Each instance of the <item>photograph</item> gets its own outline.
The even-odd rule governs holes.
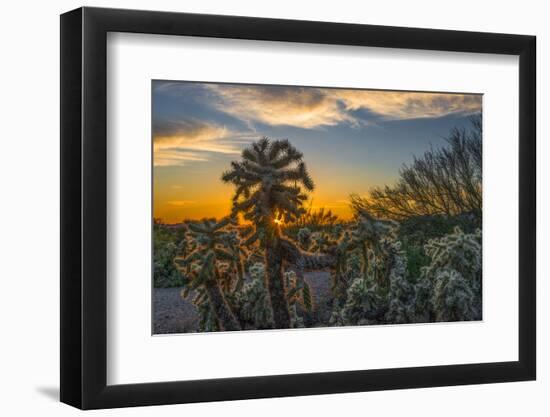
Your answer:
[[[153,232],[153,334],[383,325],[482,320],[482,94],[425,92],[152,80]]]

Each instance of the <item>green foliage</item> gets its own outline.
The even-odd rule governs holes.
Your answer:
[[[422,268],[428,266],[431,260],[424,250],[424,247],[430,240],[439,238],[452,233],[457,226],[467,233],[475,233],[476,229],[474,219],[468,215],[450,216],[435,215],[433,216],[421,216],[411,217],[401,222],[397,235],[399,240],[403,243],[403,248],[406,254],[408,262],[407,266],[411,279],[415,282],[420,280]]]
[[[422,268],[428,265],[431,259],[424,253],[423,247],[412,245],[404,245],[404,250],[407,261],[407,268],[411,281],[417,282],[421,274]]]
[[[428,216],[416,216],[408,218],[400,222],[400,227],[398,233],[398,237],[405,245],[418,247],[422,248],[430,239],[439,238],[445,235],[453,233],[454,229],[458,227],[467,233],[474,233],[478,227],[474,217],[470,215],[464,214],[453,216],[436,215]]]
[[[177,228],[170,227],[162,224],[157,220],[153,226],[153,269],[154,287],[172,287],[184,285],[184,278],[173,263],[176,256],[180,256],[187,248],[188,243],[185,234],[185,230],[184,226]]]

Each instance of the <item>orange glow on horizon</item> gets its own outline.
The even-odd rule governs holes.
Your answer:
[[[198,201],[173,199],[161,197],[164,198],[155,197],[154,208],[154,218],[159,219],[164,223],[169,224],[181,223],[185,220],[199,220],[206,217],[222,218],[230,214],[231,210],[231,203],[230,196],[224,200],[210,200],[202,202]],[[314,211],[324,208],[325,211],[331,210],[332,213],[338,216],[339,220],[346,221],[350,220],[353,215],[352,211],[347,201],[326,201],[314,200],[315,204],[310,206],[307,202],[304,206],[305,210],[310,208]],[[273,222],[279,225],[284,225],[283,219],[275,219]],[[239,217],[239,224],[249,224],[245,220]]]

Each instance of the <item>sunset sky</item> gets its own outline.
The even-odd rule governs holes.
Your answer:
[[[326,207],[343,218],[349,218],[348,198],[350,193],[366,195],[372,186],[394,183],[402,164],[411,162],[414,155],[420,155],[431,146],[443,146],[445,137],[453,126],[468,126],[470,115],[481,112],[482,95],[425,93],[366,90],[164,81],[152,81],[154,173],[154,216],[166,223],[176,223],[186,219],[199,219],[205,217],[220,217],[229,214],[233,187],[220,181],[220,177],[232,160],[238,160],[242,149],[251,142],[265,136],[275,139],[286,138],[304,154],[304,159],[317,188],[310,196],[313,207]]]

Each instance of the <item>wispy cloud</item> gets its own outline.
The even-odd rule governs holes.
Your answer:
[[[259,122],[270,125],[281,125],[296,126],[306,128],[313,128],[336,125],[343,122],[354,123],[354,118],[346,112],[338,101],[326,94],[323,90],[312,88],[230,85],[208,84],[208,88],[218,95],[219,100],[213,103],[216,109],[248,122]]]
[[[159,167],[164,166],[173,166],[184,165],[189,162],[196,161],[200,162],[209,160],[204,156],[197,152],[192,152],[183,150],[176,148],[158,149],[154,148],[154,165]]]
[[[218,100],[212,100],[213,105],[217,110],[231,115],[249,123],[258,122],[273,126],[286,125],[309,129],[346,123],[353,125],[368,123],[370,121],[360,119],[353,112],[363,109],[369,111],[379,119],[386,120],[399,120],[434,117],[440,117],[456,113],[468,114],[481,111],[481,96],[460,94],[400,92],[364,90],[314,88],[274,86],[206,84],[207,88],[218,96]]]
[[[156,120],[153,126],[154,166],[163,166],[184,165],[189,162],[196,161],[208,161],[213,154],[240,154],[240,144],[250,141],[246,135],[212,123],[193,119],[182,119],[177,121],[163,120]]]
[[[344,103],[346,110],[353,110],[366,109],[381,116],[386,119],[398,120],[433,117],[440,117],[456,113],[470,113],[481,112],[482,95],[465,94],[401,92],[381,91],[349,90],[329,90],[331,95]]]

